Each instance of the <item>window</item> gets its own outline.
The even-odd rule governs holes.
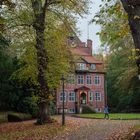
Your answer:
[[[101,76],[98,75],[94,76],[94,84],[96,85],[100,85],[101,82],[100,77]]]
[[[93,101],[93,92],[91,91],[89,91],[89,101]]]
[[[86,83],[89,85],[91,85],[91,77],[92,76],[88,75],[86,77]]]
[[[75,100],[75,92],[70,92],[69,95],[69,101],[74,102]]]
[[[75,75],[74,74],[70,74],[68,77],[68,83],[71,84],[75,84]]]
[[[76,76],[78,77],[78,84],[84,84],[84,77],[85,76],[81,75]]]
[[[78,69],[79,70],[86,70],[86,64],[82,63],[77,63]]]
[[[96,69],[96,65],[95,64],[91,64],[90,67],[91,70],[95,70]]]
[[[95,111],[97,112],[101,112],[101,108],[96,108]]]
[[[95,100],[97,101],[101,101],[101,93],[99,92],[95,92]]]
[[[60,102],[62,102],[63,100],[63,93],[61,91],[60,96]],[[66,102],[66,92],[64,92],[64,98],[64,102]]]
[[[75,109],[74,108],[70,108],[68,112],[71,113],[75,113]]]
[[[58,108],[60,109],[58,110],[60,114],[63,113],[63,109],[62,108]],[[65,108],[64,111],[66,114],[68,111],[68,109]]]

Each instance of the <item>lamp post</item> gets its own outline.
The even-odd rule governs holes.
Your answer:
[[[140,81],[140,74],[138,74],[138,78]]]
[[[66,125],[65,124],[65,118],[64,105],[64,96],[65,98],[64,91],[64,81],[65,79],[63,74],[61,78],[62,84],[63,96],[63,103],[62,116],[62,126]]]
[[[140,63],[139,61],[138,70],[138,78],[140,81]]]

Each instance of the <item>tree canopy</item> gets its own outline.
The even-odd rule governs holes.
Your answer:
[[[128,16],[126,12],[124,10],[120,1],[116,0],[117,1],[112,1],[105,3],[101,6],[100,12],[96,15],[93,21],[97,22],[96,23],[101,25],[101,30],[98,34],[100,37],[102,44],[102,48],[106,54],[105,57],[106,68],[107,74],[107,79],[108,99],[108,103],[111,109],[111,111],[122,111],[126,112],[127,111],[131,112],[132,111],[136,111],[138,108],[139,104],[135,98],[136,97],[138,98],[139,94],[139,90],[137,74],[137,68],[136,63],[135,63],[138,57],[137,55],[136,57],[137,49],[136,50],[135,47],[132,37],[132,36],[128,20]]]

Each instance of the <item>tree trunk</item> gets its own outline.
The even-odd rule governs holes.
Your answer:
[[[43,102],[40,102],[39,106],[39,110],[37,122],[38,124],[51,123],[52,121],[52,120],[50,116],[50,111],[49,104],[46,104],[48,103],[41,101]]]
[[[37,57],[38,71],[38,75],[39,91],[39,95],[41,98],[41,99],[39,107],[39,111],[38,120],[39,120],[44,123],[46,122],[50,122],[50,118],[49,103],[48,104],[49,100],[49,90],[45,75],[45,74],[47,67],[48,58],[47,57],[47,53],[44,47],[45,46],[44,41],[44,30],[36,30],[36,43]],[[41,21],[40,19],[39,21]]]
[[[130,27],[130,28],[134,42],[136,50],[136,54],[138,58],[137,58],[136,62],[138,67],[138,74],[140,74],[140,0],[121,0],[122,3],[124,8],[128,15],[128,19]]]
[[[42,7],[42,4],[40,0],[32,0],[32,6],[34,13],[34,17],[33,28],[35,29],[36,33],[36,43],[35,47],[37,51],[37,60],[38,74],[39,92],[40,101],[39,108],[39,112],[37,122],[39,122],[41,124],[46,122],[50,122],[51,118],[50,118],[49,101],[49,88],[47,82],[47,80],[45,74],[47,67],[48,61],[48,57],[47,52],[45,48],[45,34],[44,36],[45,28],[45,17],[46,11],[44,7]]]

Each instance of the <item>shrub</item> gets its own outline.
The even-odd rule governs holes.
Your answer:
[[[95,113],[97,112],[93,109],[92,108],[92,107],[87,106],[83,106],[82,109],[82,113],[84,114],[88,114]]]
[[[7,122],[7,112],[0,112],[0,123]]]
[[[8,121],[9,122],[18,122],[32,119],[32,116],[30,114],[20,113],[11,113],[7,115]]]
[[[51,115],[57,114],[56,113],[56,106],[54,102],[51,102],[50,105],[50,109]]]
[[[32,97],[26,97],[18,104],[17,109],[19,112],[28,113],[32,115],[32,117],[36,117],[39,109],[37,103],[36,104],[35,99],[34,101]]]

